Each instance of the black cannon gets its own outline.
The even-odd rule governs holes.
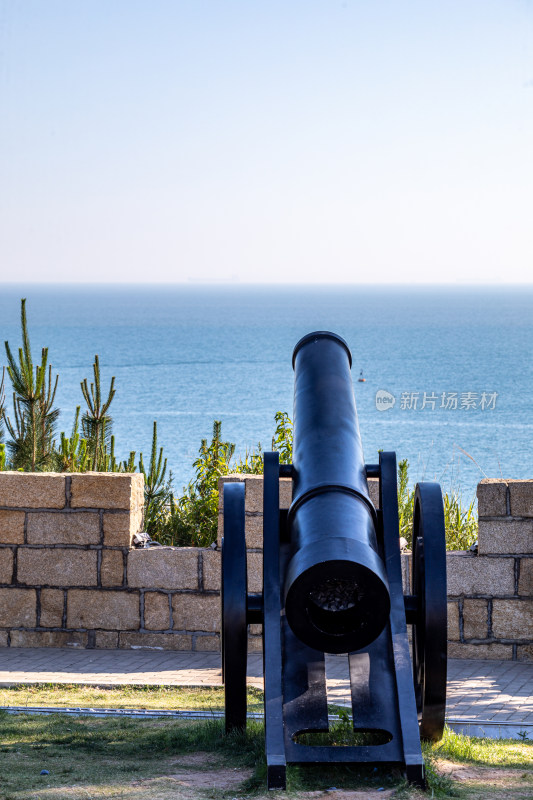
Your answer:
[[[351,377],[351,354],[345,341],[331,332],[311,332],[297,343],[292,357],[295,374],[293,464],[280,466],[277,452],[264,454],[263,547],[263,593],[247,593],[244,483],[229,483],[224,486],[224,535],[222,545],[222,658],[227,732],[246,726],[247,625],[262,624],[265,697],[265,726],[268,788],[284,788],[286,763],[384,763],[401,766],[410,782],[426,786],[420,738],[439,739],[443,732],[446,690],[446,569],[443,503],[439,484],[419,482],[415,491],[411,591],[404,595],[401,570],[395,453],[380,453],[377,466],[364,463]],[[355,744],[344,747],[317,743],[305,736],[329,730],[325,654],[348,654]],[[279,509],[279,477],[292,478],[292,502],[288,512]],[[379,478],[379,510],[370,502],[367,477]],[[412,626],[411,655],[406,625]]]

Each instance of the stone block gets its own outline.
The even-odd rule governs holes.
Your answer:
[[[222,541],[223,535],[223,514],[219,513],[218,515],[217,530],[217,544],[218,548],[221,548]]]
[[[459,641],[460,637],[459,624],[459,608],[457,602],[448,602],[447,607],[447,637],[448,641]]]
[[[510,500],[510,510],[512,516],[527,517],[533,517],[533,480],[509,480]]]
[[[259,553],[247,552],[247,586],[248,592],[254,593],[258,593],[262,591],[262,582],[263,578],[262,574],[263,554]]]
[[[213,591],[220,591],[221,585],[221,552],[208,549],[202,550],[203,572],[203,584],[204,590]]]
[[[479,517],[494,516],[498,516],[503,517],[507,515],[507,481],[500,479],[483,479],[477,486],[478,512]]]
[[[119,645],[119,634],[115,631],[95,631],[95,648],[100,649],[117,649]]]
[[[19,583],[28,585],[59,586],[65,587],[72,586],[96,586],[97,580],[97,551],[62,548],[38,549],[23,547],[19,547],[18,552],[17,574]]]
[[[90,629],[99,628],[105,630],[137,630],[140,626],[139,596],[137,592],[131,593],[125,591],[83,590],[73,589],[68,592],[67,599],[67,624],[69,628],[85,628]]]
[[[475,556],[462,551],[447,552],[447,590],[448,596],[455,596],[480,594],[489,596],[498,595],[514,594],[514,558],[493,558],[481,556]]]
[[[0,588],[0,626],[5,627],[35,627],[36,623],[36,591],[33,589],[9,588]]]
[[[260,624],[249,624],[248,627],[248,631],[249,635],[261,635],[262,633],[262,625]]]
[[[520,566],[519,589],[518,591],[519,595],[531,597],[533,594],[533,558],[522,558],[520,561]]]
[[[263,509],[263,475],[232,474],[219,478],[218,484],[219,498],[218,510],[221,515],[224,507],[223,500],[223,488],[226,483],[239,482],[245,482],[245,508],[247,513],[262,513]],[[280,508],[289,508],[292,500],[292,479],[288,478],[280,478]]]
[[[102,554],[100,573],[101,577],[101,584],[106,587],[113,586],[122,586],[124,578],[124,560],[122,551],[118,550],[109,550],[103,549]]]
[[[247,512],[258,512],[262,513],[263,509],[263,476],[261,475],[247,476],[245,482],[246,487],[245,492],[245,508]]]
[[[463,631],[465,639],[480,639],[484,640],[488,638],[488,607],[487,600],[483,599],[465,599],[463,605]]]
[[[104,540],[104,545],[110,547],[114,546],[118,547],[131,548],[133,537],[141,528],[141,516],[136,513],[119,512],[115,513],[103,513]]]
[[[11,584],[13,575],[13,551],[9,548],[0,548],[0,584]]]
[[[62,627],[63,620],[64,600],[64,591],[56,589],[42,589],[40,593],[40,604],[41,608],[40,619],[40,626],[58,628]]]
[[[7,647],[8,645],[8,631],[4,630],[0,630],[0,647]]]
[[[493,636],[498,639],[523,640],[533,639],[533,599],[518,599],[498,600],[493,600],[492,621]]]
[[[410,594],[411,578],[411,553],[401,553],[402,584],[404,594]]]
[[[71,499],[70,504],[72,508],[118,509],[125,510],[137,510],[141,501],[141,489],[144,485],[144,476],[140,473],[105,473],[89,472],[87,473],[76,473],[71,476]]]
[[[220,598],[216,596],[208,596],[197,594],[175,594],[172,599],[174,629],[186,631],[204,631],[210,633],[220,632]]]
[[[263,514],[252,514],[246,513],[245,518],[245,535],[247,548],[263,548]]]
[[[119,647],[122,649],[140,649],[163,650],[173,650],[188,651],[192,650],[192,636],[175,633],[135,633],[119,632]]]
[[[287,509],[290,507],[292,500],[292,479],[288,478],[280,478],[280,509]]]
[[[241,474],[228,474],[230,475],[223,476],[218,479],[218,508],[219,514],[222,514],[224,506],[223,502],[223,498],[224,492],[223,488],[226,483],[239,482],[243,482],[245,477]]]
[[[0,506],[11,508],[64,508],[66,504],[65,483],[65,475],[58,473],[24,473],[16,471],[0,472]]]
[[[0,544],[22,544],[24,540],[25,511],[0,510]]]
[[[502,660],[512,660],[513,656],[513,644],[506,645],[498,643],[482,644],[467,644],[448,642],[448,658],[454,658],[477,659]]]
[[[191,547],[159,547],[155,548],[133,550],[128,553],[127,564],[127,576],[128,586],[150,589],[164,589],[169,590],[198,589],[198,549]]]
[[[55,647],[53,648],[68,647],[83,649],[87,647],[87,632],[69,631],[27,631],[15,630],[11,632],[11,647],[31,648],[38,647]]]
[[[262,638],[259,636],[248,636],[248,642],[247,651],[250,653],[256,653],[262,651]]]
[[[205,635],[206,636],[199,635],[195,635],[194,646],[195,651],[206,652],[220,652],[220,640],[218,635],[213,636]]]
[[[479,519],[478,543],[480,554],[508,554],[533,553],[533,520],[487,520]]]
[[[169,596],[166,594],[151,592],[146,592],[144,596],[144,628],[151,630],[166,630],[170,629],[170,611]]]
[[[40,512],[28,512],[27,519],[27,543],[49,545],[61,544],[80,545],[98,545],[100,541],[100,522],[98,513],[84,512],[62,513]]]
[[[518,645],[517,650],[517,661],[528,662],[533,663],[533,644],[526,645]]]
[[[367,481],[370,499],[376,509],[380,508],[379,507],[379,478],[368,478]]]

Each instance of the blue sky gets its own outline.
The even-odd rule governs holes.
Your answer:
[[[530,0],[419,2],[317,1],[139,0],[0,0],[0,281],[51,281],[436,282],[532,282],[533,108],[533,5]]]

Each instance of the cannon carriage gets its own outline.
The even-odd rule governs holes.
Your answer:
[[[385,763],[402,767],[408,780],[424,788],[426,781],[420,738],[439,739],[443,732],[446,688],[446,572],[443,503],[439,484],[419,483],[415,492],[411,592],[404,595],[401,571],[395,454],[381,452],[378,464],[365,466],[350,372],[351,355],[346,342],[334,333],[319,331],[303,337],[294,348],[293,365],[295,374],[293,464],[281,465],[277,453],[265,453],[263,492],[263,592],[255,595],[247,592],[244,493],[244,483],[231,483],[224,486],[224,533],[222,545],[222,654],[227,733],[246,726],[247,625],[262,624],[264,676],[265,738],[268,788],[285,788],[286,763]],[[307,744],[305,734],[329,731],[325,660],[325,654],[348,654],[353,725],[361,743],[345,746]],[[292,503],[287,513],[279,509],[279,477],[292,478]],[[378,511],[369,499],[368,477],[379,477],[380,499]],[[408,642],[407,625],[412,627],[412,648]]]

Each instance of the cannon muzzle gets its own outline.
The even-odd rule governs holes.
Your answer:
[[[345,653],[361,649],[375,640],[387,624],[390,611],[390,600],[386,570],[379,551],[376,533],[376,512],[370,500],[351,378],[351,354],[345,341],[335,334],[321,331],[309,334],[298,342],[292,355],[295,376],[293,458],[293,498],[288,517],[292,554],[285,576],[285,610],[288,623],[297,637],[310,647],[330,653]]]

